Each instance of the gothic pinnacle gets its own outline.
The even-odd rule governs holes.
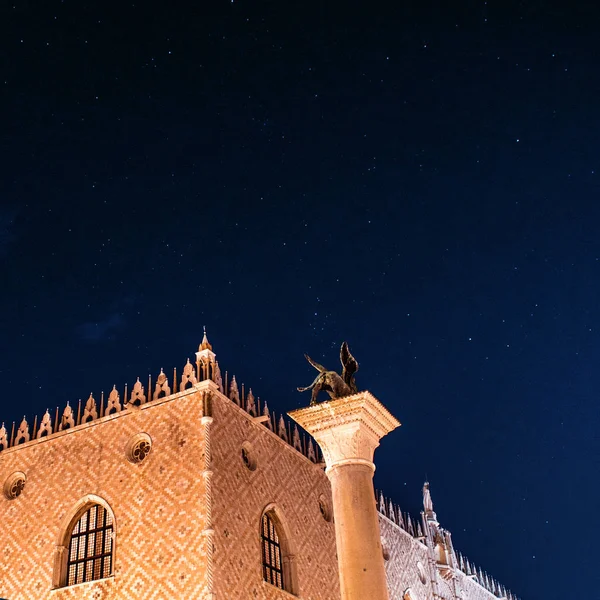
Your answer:
[[[203,330],[203,338],[199,348],[199,351],[206,350],[208,350],[207,349],[212,351],[212,346],[209,342],[208,340],[206,331],[206,327],[204,325]]]

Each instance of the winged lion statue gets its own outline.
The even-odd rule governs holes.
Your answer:
[[[347,342],[343,342],[341,347],[340,356],[342,367],[342,372],[341,377],[337,372],[328,370],[305,354],[307,360],[319,373],[310,386],[301,388],[297,388],[300,393],[308,390],[312,390],[310,406],[317,404],[317,397],[320,391],[326,391],[332,399],[340,398],[354,394],[358,392],[354,376],[358,369],[358,363],[349,350]]]

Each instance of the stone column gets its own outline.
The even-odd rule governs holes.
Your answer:
[[[326,471],[331,483],[342,600],[388,600],[388,593],[373,482],[374,469],[373,454],[382,437],[400,425],[384,406],[369,392],[362,392],[351,396],[330,401],[290,412],[289,416],[311,434],[319,444],[326,462]]]

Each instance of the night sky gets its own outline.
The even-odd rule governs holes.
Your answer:
[[[600,363],[600,121],[599,12],[590,2],[492,1],[378,3],[230,1],[105,3],[12,0],[0,7],[0,154],[0,358],[0,419],[10,424],[101,391],[182,366],[197,349],[205,325],[221,365],[279,413],[309,403],[295,388],[310,384],[315,374],[302,353],[336,369],[340,343],[346,339],[360,364],[358,387],[371,390],[403,423],[377,450],[375,486],[414,515],[421,509],[421,484],[428,477],[438,518],[453,533],[454,546],[524,599],[593,598],[600,582],[597,568]]]

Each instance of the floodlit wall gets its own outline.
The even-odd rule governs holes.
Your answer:
[[[277,418],[250,391],[239,390],[235,378],[224,380],[206,335],[196,355],[196,364],[187,363],[173,388],[162,370],[153,387],[150,380],[146,391],[138,379],[123,403],[115,389],[97,405],[92,396],[75,411],[68,404],[61,417],[46,415],[31,427],[25,419],[9,434],[5,426],[0,427],[0,597],[12,600],[160,600],[174,598],[280,600],[297,597],[303,600],[340,600],[340,588],[331,487],[315,444],[281,416]],[[390,600],[488,600],[515,597],[453,549],[450,534],[438,525],[426,483],[423,518],[414,520],[380,495],[378,500],[379,522]],[[64,573],[70,528],[92,500],[104,503],[114,517],[114,565],[109,577],[66,587],[59,574]],[[265,511],[277,522],[282,550],[286,592],[264,581],[260,522]],[[443,564],[436,564],[435,545],[445,548]]]
[[[426,535],[421,540],[414,537],[402,527],[381,513],[379,519],[389,592],[389,600],[432,600],[436,598],[447,600],[490,600],[505,598],[504,594],[494,594],[478,583],[477,575],[469,576],[458,569],[452,569],[450,573],[447,569],[440,570],[436,564],[431,544],[427,545]],[[449,574],[444,578],[443,573]]]
[[[460,600],[492,600],[497,597],[479,584],[474,576],[470,577],[459,571],[457,574],[456,586],[457,590],[457,598]]]
[[[218,598],[270,600],[290,598],[288,594],[263,581],[260,530],[261,517],[265,508],[273,508],[282,520],[293,557],[295,575],[293,585],[295,593],[305,600],[338,600],[340,596],[334,525],[330,515],[331,497],[330,484],[322,468],[295,449],[268,428],[269,421],[260,421],[223,396],[214,394],[212,404],[211,448],[214,474],[212,479],[213,521],[215,532],[215,591]],[[281,435],[290,436],[289,430],[280,429]],[[246,454],[247,466],[241,453],[244,447]],[[326,519],[321,512],[320,501],[325,513]]]
[[[10,500],[3,494],[0,498],[0,597],[12,600],[137,600],[141,598],[202,598],[206,596],[206,557],[203,544],[205,483],[203,476],[204,462],[201,391],[190,390],[163,400],[157,400],[140,408],[133,408],[5,450],[0,453],[0,486],[16,471],[26,474],[25,487],[19,496]],[[102,498],[113,510],[116,530],[114,575],[103,580],[66,587],[52,592],[57,548],[65,526],[82,500],[89,494]],[[145,433],[151,438],[151,451],[141,463],[135,465],[127,458],[128,444],[139,433]]]
[[[380,514],[379,521],[383,548],[390,600],[402,600],[407,591],[412,594],[412,600],[433,598],[427,547],[386,517]]]

